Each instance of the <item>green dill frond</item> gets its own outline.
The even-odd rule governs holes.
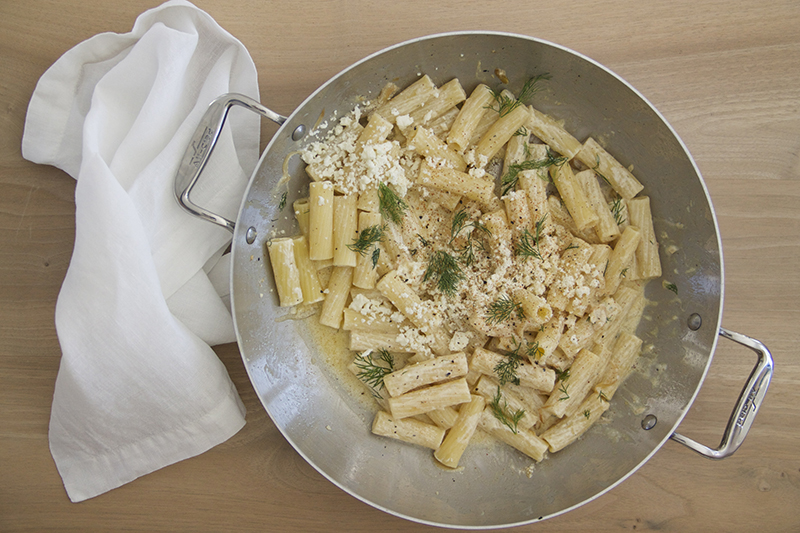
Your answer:
[[[516,255],[524,257],[532,257],[541,260],[542,258],[538,249],[538,243],[536,238],[532,235],[528,229],[525,229],[521,235],[515,250]]]
[[[519,422],[525,414],[524,410],[511,411],[506,401],[502,396],[500,387],[498,385],[497,392],[490,402],[489,405],[495,418],[511,430],[514,434],[518,434],[518,424]]]
[[[552,79],[550,75],[545,73],[533,77],[527,80],[523,86],[517,98],[515,99],[506,95],[501,91],[491,90],[498,108],[489,107],[495,110],[502,117],[510,113],[519,106],[522,105],[531,98],[534,94],[540,90],[539,81]]]
[[[610,401],[603,391],[600,391],[599,394],[599,399],[602,399],[603,401],[610,402]]]
[[[371,260],[373,268],[373,269],[376,268],[379,261],[380,255],[380,248],[376,247],[373,251],[371,256]]]
[[[662,281],[662,286],[666,289],[671,291],[678,295],[678,286],[673,283],[665,281]]]
[[[385,349],[380,349],[377,353],[377,361],[372,352],[361,356],[357,356],[354,360],[354,364],[358,370],[356,376],[373,389],[373,393],[378,396],[377,392],[384,387],[384,377],[394,371],[394,360],[392,355]]]
[[[463,208],[454,214],[451,229],[451,241],[457,237],[461,231],[467,228],[473,228],[473,229],[484,233],[491,236],[491,231],[483,224],[477,221],[468,220],[469,214],[465,208]]]
[[[559,166],[567,162],[569,158],[559,156],[548,148],[546,156],[542,159],[534,160],[527,160],[510,165],[506,174],[501,177],[501,196],[505,196],[507,193],[515,188],[519,178],[520,171],[531,170],[544,169],[554,165]]]
[[[446,251],[439,250],[430,255],[428,266],[423,277],[423,282],[432,281],[442,293],[448,296],[455,295],[458,284],[465,278],[464,274],[456,259]]]
[[[566,382],[570,377],[570,369],[566,369],[562,371],[556,370],[556,377],[560,385],[558,390],[562,395],[559,399],[559,401],[564,401],[570,398],[568,391],[568,385]]]
[[[521,304],[515,301],[510,296],[503,294],[496,301],[489,305],[488,312],[486,320],[489,325],[498,324],[509,319],[515,314],[521,320],[525,319],[525,315]]]
[[[513,135],[514,136],[522,136],[529,137],[530,133],[525,126],[521,126]]]
[[[287,201],[288,195],[288,191],[284,191],[281,196],[279,203],[278,209],[281,211],[285,208]]]
[[[563,394],[563,396],[559,398],[559,401],[564,401],[569,399],[570,397],[568,392],[568,388],[567,384],[562,382],[558,390],[559,392]]]
[[[386,225],[374,225],[363,229],[358,235],[352,244],[347,245],[347,248],[363,256],[367,253],[368,249],[381,241],[387,228]]]
[[[535,361],[539,359],[543,353],[543,351],[540,347],[538,342],[534,342],[526,345],[526,354],[528,358]]]
[[[519,347],[518,345],[515,351],[505,351],[504,354],[506,357],[496,365],[493,369],[494,374],[496,375],[501,385],[508,383],[519,385],[520,381],[516,371],[522,363],[522,359],[518,353]]]
[[[556,379],[560,381],[565,381],[569,379],[570,375],[570,369],[568,368],[562,371],[556,370],[555,369],[556,375]]]
[[[463,208],[454,214],[451,226],[451,242],[460,233],[464,226],[469,216],[469,214],[465,208]]]
[[[550,80],[551,76],[547,73],[543,73],[531,78],[525,83],[518,96],[517,101],[523,103],[527,101],[541,89],[540,82]]]
[[[547,215],[546,213],[535,225],[535,234],[531,234],[529,230],[525,229],[521,235],[515,250],[516,255],[523,257],[532,257],[539,260],[543,260],[540,252],[539,245]]]
[[[493,370],[502,385],[508,383],[519,384],[519,378],[517,375],[516,371],[520,363],[519,357],[508,357],[496,365]]]
[[[624,206],[622,202],[622,198],[619,197],[612,201],[611,210],[615,221],[617,225],[625,224],[626,220],[622,213]]]
[[[497,106],[496,108],[491,106],[486,106],[486,108],[496,111],[501,118],[512,111],[521,104],[519,101],[503,93],[503,90],[499,91],[492,89],[491,91]]]
[[[482,241],[478,241],[476,245],[475,236],[476,232],[491,235],[491,231],[483,224],[478,221],[468,220],[469,215],[466,209],[462,209],[454,214],[451,229],[451,237],[450,242],[451,246],[456,237],[465,229],[472,228],[472,231],[468,234],[466,242],[462,248],[453,248],[459,255],[459,259],[462,264],[469,266],[473,264],[475,260],[475,245],[483,250],[483,245]]]
[[[600,162],[599,155],[596,155],[595,164],[595,165],[596,166],[592,167],[592,170],[609,185],[611,185],[609,181],[599,170]]]
[[[381,215],[395,224],[401,224],[403,216],[408,208],[408,205],[387,185],[381,182],[378,189],[379,199],[379,207]]]

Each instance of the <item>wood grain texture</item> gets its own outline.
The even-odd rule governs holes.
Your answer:
[[[262,102],[287,115],[324,81],[353,62],[388,45],[430,33],[476,29],[508,31],[541,37],[579,51],[621,74],[663,113],[695,157],[715,206],[725,255],[724,326],[766,342],[775,357],[776,371],[768,396],[744,445],[732,458],[713,463],[670,441],[638,471],[614,490],[572,512],[518,531],[798,531],[800,521],[800,293],[800,5],[795,0],[758,2],[699,0],[662,3],[611,1],[536,2],[511,0],[500,7],[470,0],[396,3],[307,1],[197,0],[197,4],[246,45],[258,67]],[[420,531],[431,529],[380,512],[342,492],[311,468],[286,442],[261,407],[248,380],[235,345],[216,347],[248,409],[247,426],[229,441],[201,455],[163,469],[82,504],[70,504],[48,450],[47,425],[60,352],[53,321],[56,298],[69,263],[74,239],[74,180],[55,168],[34,165],[21,158],[20,145],[27,103],[39,77],[62,53],[98,32],[129,32],[137,14],[159,2],[7,0],[0,2],[0,340],[0,531],[91,530],[202,531]],[[721,340],[706,381],[679,431],[688,436],[715,446],[754,360],[751,352]],[[276,129],[264,122],[262,147]]]

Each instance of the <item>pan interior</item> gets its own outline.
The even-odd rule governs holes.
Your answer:
[[[659,113],[638,93],[610,71],[583,56],[553,44],[523,36],[493,33],[463,33],[433,36],[404,43],[375,54],[345,70],[312,94],[289,118],[267,147],[253,176],[241,208],[234,238],[232,297],[240,349],[255,390],[273,420],[297,451],[327,478],[357,498],[390,513],[419,522],[459,528],[487,528],[528,523],[562,513],[603,493],[632,473],[658,449],[679,424],[702,383],[716,343],[722,303],[722,256],[715,216],[704,183],[686,148]],[[277,307],[277,296],[263,245],[270,236],[299,234],[289,208],[278,210],[285,157],[303,147],[309,140],[292,141],[292,133],[300,124],[311,129],[322,116],[328,128],[362,99],[375,97],[387,81],[403,87],[427,73],[438,86],[457,76],[468,93],[479,83],[500,88],[494,69],[503,68],[515,93],[529,77],[548,72],[552,78],[529,103],[559,119],[579,141],[593,135],[641,180],[650,199],[664,275],[647,286],[648,306],[637,333],[644,341],[643,354],[635,370],[615,396],[605,417],[577,442],[538,464],[508,447],[480,445],[468,448],[457,472],[436,467],[429,450],[370,435],[373,409],[353,395],[347,382],[327,364],[341,347],[341,339],[320,343],[308,321],[286,319],[290,312]],[[298,156],[288,159],[290,182],[287,205],[307,194],[307,180]],[[686,325],[691,314],[701,315],[703,324],[696,332]],[[659,421],[651,430],[642,429],[642,419],[652,413]],[[246,243],[246,229],[253,227],[259,236],[253,244]],[[678,293],[664,287],[673,284]]]

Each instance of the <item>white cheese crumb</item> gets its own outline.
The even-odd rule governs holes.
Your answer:
[[[467,347],[472,336],[472,334],[467,332],[457,331],[453,336],[450,342],[448,347],[451,352],[458,352],[463,351]]]
[[[412,125],[414,121],[411,116],[407,114],[405,115],[401,115],[397,117],[396,122],[397,126],[404,129]]]

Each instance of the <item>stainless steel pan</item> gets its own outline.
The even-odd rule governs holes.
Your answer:
[[[605,493],[634,472],[671,437],[712,459],[731,455],[742,442],[762,401],[772,374],[772,356],[761,342],[720,328],[723,294],[723,261],[717,222],[706,187],[688,150],[657,110],[630,85],[598,63],[565,48],[530,37],[500,33],[472,32],[430,36],[393,46],[352,65],[319,88],[286,118],[241,95],[225,95],[211,105],[176,178],[176,197],[187,210],[233,231],[232,303],[240,350],[252,383],[266,410],[289,442],[315,468],[343,490],[379,509],[415,521],[448,527],[481,528],[521,525],[561,514]],[[466,451],[462,471],[450,472],[435,466],[428,451],[370,435],[371,410],[351,396],[325,362],[326,348],[315,343],[305,321],[280,320],[287,310],[279,309],[262,244],[275,231],[298,231],[278,209],[279,183],[287,155],[303,146],[319,119],[346,115],[361,98],[374,96],[388,80],[403,87],[427,72],[438,85],[458,76],[468,93],[480,81],[496,87],[495,68],[504,69],[515,92],[530,76],[546,72],[553,77],[533,102],[536,107],[565,121],[567,127],[580,141],[590,135],[604,140],[609,151],[634,169],[651,201],[665,275],[648,285],[649,306],[638,332],[646,348],[637,369],[616,395],[603,423],[592,428],[582,439],[529,470],[532,461],[505,446],[490,455],[481,448]],[[251,179],[235,223],[193,204],[189,198],[228,113],[232,105],[244,106],[282,124],[264,152]],[[720,447],[714,450],[675,433],[704,381],[719,336],[736,341],[756,352],[758,361],[734,409]],[[287,168],[291,178],[289,206],[307,181],[299,157],[291,157]]]

